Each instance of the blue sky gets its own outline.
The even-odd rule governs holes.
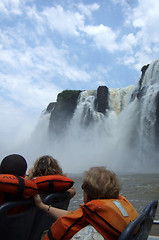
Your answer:
[[[158,28],[159,16],[159,7],[158,0],[61,0],[0,0],[0,120],[1,144],[8,144],[14,142],[16,138],[20,138],[28,135],[35,126],[43,109],[45,109],[50,102],[55,101],[58,93],[66,89],[72,89],[89,90],[96,89],[100,85],[105,85],[111,88],[122,88],[136,83],[141,75],[140,70],[143,65],[150,63],[158,58],[159,54],[159,32]]]

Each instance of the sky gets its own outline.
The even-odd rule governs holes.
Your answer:
[[[158,0],[66,0],[1,0],[0,3],[0,137],[0,141],[1,149],[5,150],[5,146],[12,144],[29,135],[35,127],[42,112],[50,102],[56,101],[57,94],[66,89],[93,90],[97,89],[99,85],[104,85],[110,88],[122,88],[136,84],[141,74],[141,69],[143,65],[150,63],[158,58],[159,54],[159,32],[158,28],[159,16],[159,7]]]

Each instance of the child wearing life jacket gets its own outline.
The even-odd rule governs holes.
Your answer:
[[[108,170],[104,167],[94,167],[85,173],[84,181],[82,185],[83,193],[83,197],[84,203],[75,211],[68,211],[56,208],[43,204],[39,195],[34,196],[35,203],[38,207],[57,220],[51,227],[47,234],[44,236],[43,240],[47,240],[52,239],[57,240],[64,239],[62,240],[77,239],[84,239],[84,235],[90,231],[86,228],[90,228],[91,234],[98,234],[99,239],[117,240],[121,233],[130,222],[134,220],[138,217],[138,213],[126,198],[120,195],[119,196],[120,188],[120,184],[118,179],[114,173]]]
[[[28,179],[35,179],[35,182],[40,186],[38,179],[41,181],[44,180],[45,182],[49,181],[51,174],[52,176],[54,175],[63,176],[63,178],[59,179],[61,178],[56,179],[52,178],[54,182],[54,186],[56,184],[58,180],[61,181],[61,185],[60,187],[59,185],[59,190],[61,186],[62,187],[62,183],[64,185],[68,179],[66,178],[57,160],[51,156],[47,155],[46,155],[39,157],[35,162],[32,168],[28,170],[28,173],[26,177]],[[70,198],[72,198],[76,193],[75,189],[73,186],[66,190],[70,192]],[[42,178],[43,176],[43,180]],[[65,186],[64,187],[65,189]],[[57,190],[58,192],[58,189]]]
[[[34,196],[38,191],[36,184],[32,181],[25,179],[26,172],[27,168],[27,163],[24,157],[18,154],[12,154],[7,156],[1,161],[0,168],[0,205],[1,205],[6,202],[15,201],[23,199],[26,199]],[[20,208],[15,211],[13,210],[15,213],[23,211],[25,209]]]

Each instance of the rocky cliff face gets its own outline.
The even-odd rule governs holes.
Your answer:
[[[142,74],[141,75],[140,79],[137,85],[137,87],[134,92],[133,92],[131,97],[131,101],[133,101],[135,98],[136,96],[139,100],[140,99],[145,95],[146,91],[145,85],[144,87],[143,85],[143,81],[147,68],[148,70],[149,64],[146,65],[144,65],[141,69]]]
[[[96,106],[97,113],[98,112],[102,112],[100,113],[106,114],[106,111],[109,107],[109,91],[107,87],[105,86],[99,86],[97,90]]]
[[[92,166],[95,162],[115,169],[119,171],[139,171],[144,172],[155,171],[159,169],[158,153],[159,154],[158,146],[159,142],[159,59],[149,65],[145,65],[141,70],[141,76],[138,82],[133,86],[129,86],[125,88],[108,88],[105,86],[100,86],[95,90],[89,90],[85,91],[79,90],[75,91],[71,90],[66,90],[58,94],[57,101],[48,105],[44,118],[47,122],[44,128],[47,132],[42,141],[42,145],[47,145],[46,148],[61,160],[65,162],[69,168],[75,158],[77,163],[75,167],[80,168],[82,160],[85,167]]]
[[[73,115],[75,109],[77,105],[78,98],[81,91],[80,90],[74,91],[76,90],[65,90],[57,95],[57,102],[53,104],[52,105],[51,117],[50,118],[49,130],[51,133],[60,134],[63,132],[69,123]]]
[[[70,121],[77,106],[78,101],[80,94],[83,91],[79,90],[65,90],[57,95],[57,102],[51,103],[47,106],[46,112],[51,112],[49,128],[49,132],[57,135],[62,133],[67,127]],[[99,86],[97,90],[96,97],[94,103],[94,108],[95,108],[97,112],[103,113],[104,115],[106,114],[106,110],[109,108],[108,101],[109,92],[107,87],[105,86]],[[90,111],[88,111],[87,114],[85,121],[85,125],[89,125],[92,121],[93,123],[93,118]]]
[[[159,71],[159,70],[153,70],[154,69],[158,69],[158,61],[150,66],[149,64],[142,67],[141,71],[142,73],[138,83],[136,85],[130,96],[130,102],[132,102],[136,99],[138,99],[138,107],[140,114],[138,121],[141,122],[141,120],[145,124],[146,128],[151,128],[151,124],[154,118],[154,124],[155,138],[158,143],[159,141],[159,92],[155,86],[158,86],[156,82],[156,77]],[[46,111],[51,113],[49,127],[49,133],[52,135],[56,134],[57,136],[63,133],[67,128],[72,118],[80,99],[81,93],[84,91],[78,90],[64,90],[63,92],[59,93],[57,97],[57,101],[49,104]],[[99,113],[106,117],[107,113],[110,108],[110,90],[105,86],[99,86],[98,89],[93,91],[93,102],[93,110],[89,107],[88,103],[83,109],[82,118],[84,118],[83,125],[87,127],[92,123],[96,122],[97,119],[94,118],[94,112]],[[151,103],[154,101],[153,106],[156,110],[152,113],[151,109],[148,108],[148,105],[151,100]],[[142,113],[144,105],[145,110],[147,107],[147,115],[142,119],[143,114]],[[119,100],[122,105],[122,93],[120,92]],[[152,96],[149,100],[148,101],[148,95]],[[152,76],[153,71],[155,71],[154,76]],[[155,92],[155,97],[153,96],[153,92]],[[155,98],[154,100],[151,98]]]

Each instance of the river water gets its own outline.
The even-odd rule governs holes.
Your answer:
[[[127,175],[123,174],[125,175],[117,175],[120,180],[122,189],[121,191],[121,195],[125,196],[131,203],[136,209],[139,214],[149,202],[155,199],[159,200],[159,174],[135,174]],[[74,186],[76,190],[76,195],[71,199],[69,207],[69,210],[74,210],[78,208],[79,204],[83,204],[83,192],[81,188],[83,175],[77,174],[70,174],[69,177],[71,177],[75,182]],[[158,207],[155,219],[159,221],[159,205]],[[159,231],[158,229],[156,234],[158,234],[159,236]]]

